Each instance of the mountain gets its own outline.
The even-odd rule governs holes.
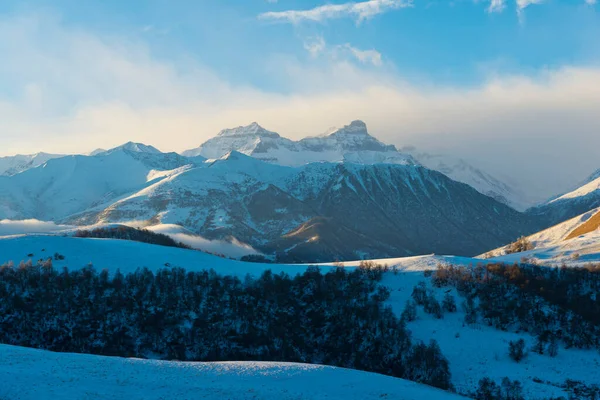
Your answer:
[[[19,155],[4,157],[0,157],[0,176],[11,176],[19,173],[31,168],[34,168],[44,164],[51,159],[63,157],[62,155],[43,153],[35,153],[37,154],[25,155]]]
[[[410,156],[401,153],[392,145],[386,145],[369,134],[365,123],[361,121],[354,121],[349,125],[317,137],[308,137],[298,141],[293,141],[263,128],[256,123],[243,127],[223,130],[214,138],[207,141],[199,147],[182,153],[186,156],[195,156],[199,155],[211,159],[219,158],[232,151],[236,151],[264,161],[289,166],[299,166],[314,162],[342,162],[346,161],[369,164],[378,163],[415,164],[414,160]]]
[[[295,141],[282,137],[277,133],[264,129],[255,122],[248,126],[223,130],[214,138],[207,141],[199,147],[182,153],[186,156],[201,155],[210,159],[219,158],[231,151],[236,151],[267,162],[290,166],[299,166],[313,162],[348,162],[358,164],[420,164],[430,169],[437,170],[457,181],[469,184],[480,192],[519,210],[523,210],[531,204],[517,188],[502,181],[460,159],[448,156],[433,155],[417,151],[413,148],[404,148],[399,151],[395,146],[384,144],[369,134],[365,123],[361,121],[355,121],[340,129],[334,129],[320,136],[310,137]]]
[[[170,175],[170,171],[189,165],[194,161],[174,153],[157,153],[148,147],[134,146],[127,144],[94,156],[73,155],[49,160],[42,168],[29,169],[11,177],[0,176],[0,218],[23,219],[35,218],[42,220],[58,221],[88,208],[103,204],[111,204],[121,196],[141,189]],[[135,151],[135,149],[148,149],[148,152]]]
[[[183,161],[166,165],[163,172],[154,172],[154,179],[149,179],[148,160],[136,160],[137,153],[125,151],[91,158],[105,159],[105,170],[109,170],[106,157],[125,157],[137,173],[127,174],[129,181],[110,191],[111,196],[97,192],[93,196],[104,201],[80,203],[78,213],[74,208],[55,214],[53,219],[69,224],[82,225],[104,222],[146,221],[150,224],[162,223],[180,225],[210,240],[226,240],[234,238],[264,253],[277,255],[279,261],[319,262],[334,259],[341,260],[436,253],[472,255],[511,241],[520,235],[535,230],[535,223],[523,215],[466,185],[418,165],[384,164],[316,163],[295,167],[279,166],[234,151],[215,161],[187,164]],[[111,175],[95,181],[105,182],[115,177]],[[120,176],[125,167],[118,167],[115,174]],[[89,190],[76,188],[74,194]],[[95,188],[103,185],[89,182]]]
[[[551,226],[589,211],[600,206],[600,171],[597,171],[584,181],[582,185],[574,190],[557,197],[544,204],[529,209],[527,213],[543,222],[544,226]]]
[[[109,154],[115,152],[121,151],[125,151],[134,153],[157,154],[161,154],[161,151],[152,146],[134,142],[128,142],[124,144],[109,150],[98,149],[89,154],[92,156],[95,156],[105,154]]]
[[[436,154],[431,154],[418,151],[413,147],[406,147],[400,150],[411,155],[421,164],[427,168],[439,171],[457,181],[465,183],[471,186],[480,192],[489,196],[520,211],[524,211],[531,203],[520,189],[515,186],[501,180],[459,158],[448,155]]]

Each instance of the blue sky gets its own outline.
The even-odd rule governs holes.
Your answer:
[[[503,11],[490,12],[490,3],[484,0],[428,1],[414,0],[411,7],[387,10],[359,22],[354,15],[317,21],[305,21],[294,24],[276,20],[258,18],[263,13],[314,9],[325,4],[344,4],[343,0],[326,2],[322,1],[282,0],[275,2],[264,0],[184,0],[77,1],[73,0],[31,1],[4,0],[0,6],[2,13],[52,13],[60,17],[64,25],[104,35],[117,35],[146,42],[156,57],[174,61],[182,56],[194,58],[208,67],[219,71],[223,78],[235,83],[246,83],[274,90],[287,90],[283,82],[273,82],[264,62],[279,54],[310,62],[304,41],[320,36],[331,45],[349,45],[362,50],[375,50],[381,54],[382,62],[392,65],[407,78],[466,85],[482,82],[489,72],[525,72],[531,74],[542,68],[554,68],[566,64],[587,64],[598,60],[600,51],[595,43],[600,35],[600,18],[598,6],[583,0],[549,0],[527,6],[519,19],[517,1],[506,0]]]
[[[364,119],[376,137],[398,146],[415,145],[428,151],[453,153],[498,174],[520,177],[525,183],[538,184],[549,193],[574,181],[599,167],[590,149],[600,147],[600,92],[600,5],[593,0],[457,0],[453,1],[401,0],[242,0],[108,0],[98,1],[54,0],[5,0],[0,3],[0,52],[4,59],[0,66],[0,137],[4,140],[0,153],[81,152],[134,140],[177,151],[197,146],[223,128],[256,121],[286,136],[297,138],[316,134],[354,119]]]

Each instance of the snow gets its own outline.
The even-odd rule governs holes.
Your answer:
[[[567,397],[567,393],[554,385],[563,385],[566,379],[573,379],[591,384],[598,383],[597,371],[600,366],[600,354],[596,351],[589,351],[560,348],[558,356],[555,358],[530,352],[521,363],[516,363],[509,358],[508,353],[509,342],[524,338],[529,349],[535,340],[530,334],[506,332],[494,329],[483,324],[465,325],[461,304],[464,299],[452,290],[459,310],[455,313],[445,313],[443,319],[436,319],[419,308],[417,319],[406,324],[414,338],[426,342],[432,339],[437,341],[443,354],[449,361],[453,384],[459,392],[475,390],[480,379],[488,376],[498,383],[505,377],[521,381],[526,399],[544,399],[563,396]],[[426,282],[428,288],[432,289],[440,303],[448,287],[435,288],[421,270],[426,269],[422,259],[415,258],[413,268],[409,268],[396,275],[390,273],[385,275],[382,284],[392,289],[389,303],[398,315],[403,311],[407,300],[411,299],[412,290],[420,282]],[[532,378],[540,378],[553,384],[542,384],[534,382]],[[441,261],[469,261],[452,258],[446,258]]]
[[[63,268],[78,269],[92,264],[97,270],[108,269],[110,273],[119,269],[123,273],[129,273],[143,267],[155,271],[164,267],[167,263],[173,267],[181,267],[191,271],[200,271],[213,268],[217,273],[237,276],[243,278],[248,274],[258,275],[269,269],[276,273],[285,272],[291,275],[304,272],[310,264],[278,264],[246,263],[193,250],[153,245],[123,240],[79,238],[66,236],[44,235],[22,235],[19,236],[0,237],[0,264],[12,260],[16,265],[21,261],[44,259],[58,253],[65,256],[64,260],[53,260],[54,266],[59,270]],[[373,260],[378,264],[387,265],[403,271],[421,271],[434,269],[440,263],[467,264],[477,264],[480,260],[461,257],[430,256]],[[316,265],[325,270],[335,268],[336,263],[311,264]],[[344,262],[345,267],[356,268],[362,261]]]
[[[556,267],[564,265],[571,266],[582,266],[588,263],[600,263],[600,231],[596,230],[573,238],[568,239],[574,231],[600,212],[600,207],[590,211],[552,227],[532,235],[527,238],[534,248],[533,250],[518,253],[506,254],[506,247],[501,247],[478,257],[485,258],[490,262],[518,263],[524,260],[542,265]]]
[[[392,398],[397,399],[430,399],[434,400],[457,399],[462,397],[453,394],[408,381],[376,374],[325,366],[287,363],[251,362],[226,362],[204,363],[156,361],[49,352],[5,345],[0,345],[0,374],[4,377],[0,392],[0,398],[25,400],[52,399],[145,399],[290,399],[329,399],[352,400]]]
[[[0,157],[0,175],[13,175],[24,171],[28,169],[37,167],[52,159],[64,157],[61,155],[42,153],[35,153],[37,154],[8,156],[6,157]]]
[[[565,194],[549,202],[549,204],[555,203],[564,200],[576,199],[577,198],[584,197],[596,191],[600,190],[600,176],[573,191]]]
[[[531,344],[534,339],[530,335],[499,331],[483,325],[464,325],[464,314],[461,309],[462,298],[454,293],[459,310],[456,314],[445,314],[443,319],[439,320],[419,310],[418,319],[408,324],[414,338],[426,342],[433,338],[437,340],[445,356],[449,359],[453,384],[461,391],[475,390],[480,379],[489,376],[499,382],[504,376],[521,381],[528,398],[534,399],[565,395],[560,388],[547,384],[540,384],[533,381],[536,377],[560,385],[567,379],[575,379],[590,383],[597,381],[596,372],[600,366],[600,353],[561,348],[557,359],[531,353],[522,363],[516,364],[507,356],[508,342],[520,338]],[[158,246],[121,240],[76,238],[50,235],[22,235],[24,236],[0,238],[0,264],[10,260],[18,264],[20,260],[47,258],[57,252],[65,256],[65,260],[56,260],[52,262],[59,271],[64,265],[74,270],[92,263],[97,270],[107,269],[113,274],[118,268],[125,274],[143,266],[155,271],[168,265],[194,271],[213,269],[218,273],[236,276],[243,279],[247,274],[256,276],[267,270],[292,275],[304,272],[309,265],[246,263],[191,250]],[[378,264],[394,267],[398,271],[385,274],[381,283],[391,289],[389,304],[399,316],[414,288],[420,281],[426,282],[440,301],[448,288],[432,288],[431,281],[423,272],[434,270],[440,264],[447,264],[471,266],[482,263],[482,259],[448,256],[429,255],[414,257],[372,260]],[[114,370],[119,371],[118,366],[87,369],[85,356],[71,356],[81,357],[77,363],[55,361],[60,366],[34,368],[32,374],[44,370],[55,371],[68,365],[81,366],[84,377],[73,382],[96,382],[94,376],[87,376],[88,371],[100,370],[110,380]],[[188,382],[185,374],[191,367],[183,368],[183,364],[166,364],[147,362],[177,382]],[[125,373],[124,385],[137,385],[136,380],[151,374],[139,371],[135,373],[115,372],[115,377]],[[347,394],[340,383],[335,392],[328,392],[329,399],[338,394],[342,399]],[[334,263],[316,264],[324,272],[341,265]],[[180,378],[174,373],[164,371],[163,365],[171,365],[182,374]],[[360,260],[341,264],[345,268],[357,268]],[[43,377],[29,377],[30,382],[45,382]],[[12,362],[24,362],[28,357],[12,357]],[[358,398],[372,392],[366,388],[364,392],[357,391]],[[45,390],[55,390],[48,387],[49,383],[41,383],[39,387]],[[267,392],[256,392],[258,398],[265,398]],[[162,227],[163,233],[175,227]],[[316,393],[302,394],[310,398]],[[118,361],[130,364],[134,361]],[[0,357],[0,368],[4,365]],[[145,387],[145,381],[138,386]]]
[[[422,165],[427,168],[441,172],[456,181],[468,184],[481,193],[492,197],[520,211],[524,210],[535,203],[534,200],[527,198],[522,189],[512,183],[494,176],[468,163],[462,159],[450,155],[440,154],[431,154],[422,152],[418,152],[415,148],[409,147],[400,150],[408,152],[413,157]]]
[[[581,267],[588,263],[600,263],[600,232],[596,231],[566,241],[524,252],[498,256],[487,260],[491,262],[516,263],[524,261],[535,263],[546,266],[558,267],[564,265],[575,267],[577,266]]]
[[[256,123],[247,126],[223,130],[215,137],[209,140],[197,148],[183,152],[183,156],[194,156],[201,155],[210,159],[219,159],[233,150],[264,161],[286,166],[300,166],[312,163],[327,162],[355,162],[367,164],[385,163],[404,164],[414,164],[412,157],[397,151],[394,146],[384,144],[368,134],[366,126],[363,121],[353,121],[350,125],[334,130],[326,135],[311,137],[296,141],[285,138],[274,132],[266,130]]]

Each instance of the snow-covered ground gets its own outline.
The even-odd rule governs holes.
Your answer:
[[[483,325],[465,326],[461,304],[463,299],[454,293],[459,309],[457,313],[444,315],[443,319],[438,320],[420,310],[417,320],[407,325],[415,338],[427,342],[431,339],[437,340],[444,355],[449,359],[453,385],[462,392],[475,390],[481,377],[491,377],[498,383],[504,376],[521,381],[528,399],[539,399],[566,394],[557,385],[563,384],[566,379],[574,379],[589,383],[597,383],[597,372],[600,366],[599,352],[561,349],[556,359],[531,353],[519,365],[508,358],[508,342],[523,337],[530,346],[535,338],[525,333],[520,334],[499,331]],[[99,270],[106,268],[110,271],[132,272],[141,266],[153,270],[177,266],[196,271],[212,268],[218,273],[233,275],[242,278],[248,274],[257,275],[268,269],[293,275],[304,271],[308,265],[245,263],[192,250],[158,246],[128,241],[107,239],[87,239],[47,235],[25,235],[0,238],[0,264],[11,259],[17,265],[21,260],[46,258],[58,253],[65,256],[64,260],[53,260],[55,267],[81,268],[91,263]],[[56,367],[23,368],[43,377],[27,379],[47,391],[55,389],[43,380],[55,375],[48,371],[59,371],[66,366],[72,365],[73,379],[67,372],[57,378],[61,385],[77,386],[75,399],[84,391],[77,382],[88,381],[91,395],[95,395],[95,382],[105,376],[117,392],[107,394],[105,398],[120,398],[125,396],[131,388],[155,387],[144,380],[156,370],[170,378],[156,382],[158,388],[150,394],[166,394],[158,389],[173,380],[182,393],[192,389],[190,375],[194,371],[212,371],[209,381],[216,392],[226,386],[228,377],[216,379],[220,367],[215,366],[148,362],[54,355],[33,352],[24,354],[22,362],[48,357]],[[289,393],[290,398],[314,398],[319,392],[332,398],[343,398],[350,393],[356,393],[357,398],[367,398],[366,393],[374,393],[369,388],[382,388],[392,398],[403,398],[380,384],[364,387],[364,379],[358,375],[345,381],[334,377],[340,370],[304,366],[281,371],[275,364],[229,364],[234,375],[246,371],[252,376],[261,370],[260,376],[267,379],[262,372],[270,376],[276,383],[257,384],[250,378],[239,381],[241,393],[251,389],[256,398],[268,398],[269,393],[276,398],[284,398],[280,393]],[[386,264],[399,270],[385,274],[382,283],[391,289],[390,306],[400,315],[415,286],[421,281],[426,282],[441,300],[448,288],[433,288],[424,271],[435,269],[438,264],[473,265],[484,261],[480,259],[431,255],[418,257],[374,260],[377,264]],[[337,389],[327,392],[320,390],[297,393],[283,385],[288,381],[294,388],[296,383],[308,378],[309,374],[315,374],[315,382],[329,383],[334,382]],[[360,261],[343,263],[344,267],[355,268]],[[131,368],[113,375],[112,362],[116,371],[123,366]],[[357,386],[346,390],[346,382],[354,382],[356,378]],[[319,265],[324,272],[334,265],[330,263]],[[244,398],[229,392],[220,392],[231,398]],[[535,383],[533,378],[539,378],[552,384]],[[18,398],[41,398],[32,393]],[[300,374],[297,380],[289,378],[288,374]],[[73,372],[81,365],[82,372],[79,376]],[[300,384],[311,390],[320,386]],[[0,370],[6,364],[0,357]],[[428,394],[421,398],[434,398]],[[179,373],[183,377],[174,379]],[[153,382],[157,379],[147,378]]]
[[[571,266],[579,266],[589,263],[600,263],[600,232],[597,228],[600,208],[597,208],[557,225],[532,235],[527,238],[533,247],[533,250],[518,253],[506,254],[506,247],[495,249],[481,256],[493,261],[511,263],[520,262],[524,259],[546,266],[560,266],[564,264]],[[581,230],[582,234],[578,234]]]
[[[528,350],[534,343],[534,337],[526,333],[514,333],[497,330],[483,324],[469,325],[464,323],[465,314],[462,310],[461,304],[464,299],[452,289],[459,310],[455,313],[445,313],[443,319],[438,319],[419,308],[417,320],[406,324],[414,338],[426,342],[432,339],[437,341],[443,354],[449,361],[453,384],[457,391],[464,393],[476,390],[480,378],[489,377],[498,383],[505,377],[522,382],[525,399],[544,399],[563,396],[568,397],[566,392],[557,386],[569,379],[577,380],[592,384],[598,383],[598,371],[600,367],[600,355],[596,350],[589,351],[560,348],[556,358],[531,352],[519,364],[510,359],[508,354],[509,342],[523,338],[526,342]],[[412,273],[386,274],[382,283],[391,289],[390,305],[398,315],[403,311],[407,300],[411,299],[412,289],[421,281],[426,282],[427,286],[433,290],[440,303],[449,287],[436,288],[431,285],[431,280],[415,268]],[[535,383],[534,377],[551,383]]]
[[[460,399],[460,396],[404,380],[376,374],[323,366],[287,363],[243,362],[196,363],[153,361],[73,354],[62,354],[11,346],[0,345],[0,373],[3,377],[3,382],[0,386],[0,398],[8,400],[77,399],[145,399],[282,399],[341,399],[345,400],[380,399]]]
[[[64,260],[54,260],[53,265],[60,270],[64,267],[78,269],[92,264],[97,270],[108,269],[110,273],[119,269],[123,273],[129,273],[144,267],[154,271],[169,267],[180,267],[194,272],[213,268],[217,273],[243,277],[248,274],[255,275],[271,269],[274,273],[285,272],[291,275],[301,273],[310,265],[306,264],[286,264],[246,263],[205,253],[200,251],[154,245],[124,240],[79,238],[51,235],[14,235],[0,238],[0,264],[11,261],[16,265],[21,261],[45,259],[58,253],[64,256]],[[412,272],[433,269],[440,263],[450,263],[463,265],[474,264],[482,261],[463,257],[443,256],[427,256],[373,260],[379,264],[395,267],[401,271]],[[316,264],[324,270],[334,268],[334,263]],[[344,267],[357,267],[361,261],[343,263]]]

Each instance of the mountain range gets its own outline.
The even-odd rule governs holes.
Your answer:
[[[324,134],[295,141],[283,137],[276,133],[265,129],[256,123],[231,129],[226,129],[196,148],[182,152],[186,156],[201,156],[211,159],[219,158],[233,150],[268,162],[290,166],[298,166],[313,162],[349,162],[363,164],[387,163],[408,165],[419,164],[431,169],[439,171],[453,179],[470,185],[482,193],[519,210],[523,210],[531,205],[520,190],[513,185],[502,181],[458,158],[445,155],[434,155],[418,151],[410,146],[399,150],[395,146],[384,144],[369,134],[366,124],[361,121],[355,121],[339,129],[332,129]]]
[[[379,141],[368,134],[364,123],[357,121],[327,135],[294,142],[262,129],[258,124],[224,131],[197,149],[183,154],[163,153],[151,146],[131,142],[107,151],[99,150],[91,156],[75,155],[50,160],[38,168],[32,168],[15,175],[0,177],[0,218],[21,219],[33,218],[77,225],[98,223],[140,221],[141,225],[178,224],[208,239],[230,240],[234,238],[282,261],[316,262],[337,259],[375,258],[434,253],[475,255],[508,242],[539,227],[535,220],[478,191],[439,172],[425,168],[415,158]]]

